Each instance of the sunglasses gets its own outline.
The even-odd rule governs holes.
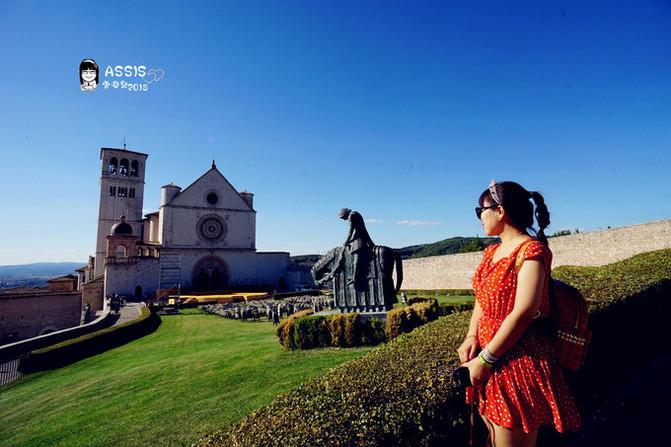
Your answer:
[[[478,219],[481,219],[481,215],[484,210],[496,208],[500,206],[501,205],[495,204],[493,205],[482,207],[475,207],[475,212]]]

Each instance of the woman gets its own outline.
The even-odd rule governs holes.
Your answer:
[[[81,90],[86,92],[95,91],[99,78],[99,69],[98,65],[94,60],[90,59],[84,59],[80,64],[79,72],[80,80],[80,86]]]
[[[487,236],[498,236],[501,242],[484,249],[483,259],[472,278],[476,301],[468,332],[458,351],[462,365],[468,368],[473,387],[468,389],[467,402],[478,402],[479,411],[488,428],[494,447],[514,446],[519,447],[535,446],[539,427],[552,424],[559,432],[576,430],[582,422],[549,341],[531,324],[535,318],[549,313],[548,281],[552,257],[543,230],[550,224],[549,213],[539,192],[530,192],[515,182],[496,183],[493,179],[488,189],[481,194],[476,212]],[[534,239],[529,235],[528,230],[533,230],[534,209],[531,199],[537,204],[535,214],[539,228]],[[518,254],[522,263],[520,269],[516,269]]]

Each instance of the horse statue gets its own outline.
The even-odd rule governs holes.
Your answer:
[[[340,246],[329,251],[315,263],[311,270],[312,275],[318,285],[323,284],[332,279],[335,305],[343,312],[389,311],[397,300],[396,296],[401,286],[403,277],[401,256],[388,246],[373,246],[372,255],[368,261],[367,281],[365,289],[356,286],[353,276],[353,258],[345,246]],[[396,269],[396,283],[394,286],[393,275],[394,265]]]

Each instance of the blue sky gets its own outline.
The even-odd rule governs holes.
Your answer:
[[[172,181],[184,188],[209,168],[212,157],[234,187],[255,192],[258,249],[289,251],[293,254],[319,253],[342,243],[348,228],[336,215],[343,205],[362,212],[374,242],[395,247],[483,233],[473,211],[478,196],[491,179],[513,180],[544,194],[552,216],[550,232],[568,228],[590,230],[671,218],[671,200],[667,185],[671,154],[671,2],[641,0],[626,2],[484,2],[297,1],[283,2],[66,2],[0,2],[0,162],[2,229],[0,236],[0,265],[39,261],[83,261],[94,251],[99,189],[99,147],[120,147],[125,136],[130,150],[148,153],[144,209],[157,210],[161,186]],[[95,58],[102,70],[109,65],[140,65],[164,70],[165,76],[142,93],[101,87],[91,94],[79,91],[78,65],[84,58]]]

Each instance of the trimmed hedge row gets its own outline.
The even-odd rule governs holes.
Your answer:
[[[206,436],[196,445],[203,446],[338,446],[466,445],[468,437],[466,420],[467,408],[457,384],[452,381],[451,372],[459,364],[456,350],[467,330],[471,312],[460,312],[439,319],[374,349],[365,356],[334,368],[324,375],[307,381],[294,390],[277,398],[271,403],[251,413],[227,431]],[[653,340],[664,340],[666,314],[671,311],[671,250],[659,250],[600,268],[562,267],[553,271],[554,276],[575,285],[588,299],[590,306],[590,323],[594,331],[590,353],[585,366],[576,377],[568,377],[577,383],[579,408],[586,409],[588,417],[605,397],[603,383],[621,379],[625,368],[641,367],[650,356],[659,355],[664,346]],[[621,358],[624,352],[636,353],[635,361],[612,363],[613,358]],[[629,327],[647,327],[646,343],[635,333],[629,331]],[[639,349],[628,351],[630,345]]]
[[[387,340],[391,340],[401,334],[410,332],[416,328],[438,318],[439,312],[436,299],[424,299],[410,306],[394,309],[388,312],[386,318],[386,323],[378,318],[366,318],[358,313],[336,314],[325,316],[312,316],[312,310],[302,311],[292,315],[281,322],[276,331],[280,343],[287,349],[307,349],[330,346],[337,347],[350,347],[366,345],[376,345]]]
[[[384,322],[378,318],[363,319],[359,313],[351,313],[347,314],[337,314],[329,316],[309,316],[298,319],[294,325],[294,344],[297,349],[307,349],[330,346],[337,347],[351,347],[365,345],[376,345],[386,340],[384,326]]]
[[[465,296],[469,295],[473,297],[474,293],[472,289],[406,289],[401,289],[401,292],[404,292],[408,295],[436,295],[459,296]]]
[[[465,303],[442,303],[438,304],[438,316],[445,316],[455,312],[459,312],[468,310],[472,310],[474,306],[474,302],[469,302]],[[410,305],[417,303],[436,301],[435,298],[417,296],[415,297],[409,298],[408,303]]]
[[[454,304],[444,303],[438,305],[438,310],[439,316],[444,316],[449,315],[456,312],[460,312],[472,310],[474,307],[474,303],[466,303]]]
[[[313,309],[307,309],[295,313],[284,319],[280,322],[276,329],[276,335],[278,336],[280,344],[287,349],[297,349],[295,342],[295,338],[294,334],[295,330],[295,322],[299,319],[314,313]]]
[[[418,302],[409,306],[393,309],[387,313],[386,322],[386,336],[390,340],[404,333],[410,332],[416,328],[432,321],[438,318],[438,305],[436,299],[431,299]]]
[[[107,328],[37,350],[31,351],[27,357],[20,360],[19,369],[23,374],[58,368],[122,345],[155,331],[161,323],[160,317],[146,307],[141,307],[141,316],[137,319],[120,325]]]

